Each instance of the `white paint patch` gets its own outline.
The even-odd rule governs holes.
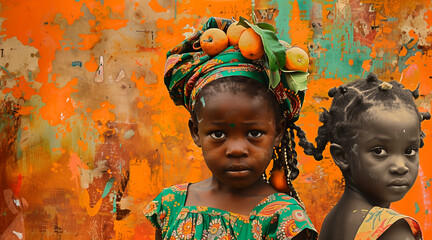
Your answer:
[[[121,69],[116,79],[115,80],[115,81],[119,81],[126,77],[125,72],[123,69]]]
[[[95,82],[100,83],[104,81],[104,76],[103,78],[104,72],[104,60],[103,56],[100,56],[99,61],[99,66],[94,79]]]
[[[23,239],[23,234],[19,232],[13,231],[12,231],[19,239]]]
[[[190,30],[192,31],[185,32],[181,35],[185,36],[185,38],[188,38],[189,37],[197,31],[197,29],[192,26],[191,26],[188,24],[182,29],[186,30]]]
[[[16,206],[20,207],[20,201],[17,199],[15,199],[13,200]]]

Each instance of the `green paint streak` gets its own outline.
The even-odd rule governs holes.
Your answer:
[[[415,214],[417,214],[420,210],[419,206],[417,202],[415,202]]]
[[[115,178],[111,177],[107,182],[104,190],[102,196],[102,198],[106,197],[108,195],[115,180]]]
[[[229,126],[233,128],[236,126],[235,123],[230,123]]]
[[[430,179],[426,181],[426,185],[429,187],[430,187],[430,183],[431,179]]]
[[[425,214],[428,214],[429,213],[427,208],[425,211]]]

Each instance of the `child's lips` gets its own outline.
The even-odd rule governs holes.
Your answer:
[[[408,190],[409,186],[409,181],[406,179],[394,179],[388,184],[387,188],[388,188],[395,191],[403,191],[401,192]]]
[[[236,177],[241,177],[247,175],[251,170],[248,166],[244,165],[231,165],[225,169],[225,171],[228,175]]]

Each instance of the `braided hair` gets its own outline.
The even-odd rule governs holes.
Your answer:
[[[405,89],[403,85],[395,81],[387,82],[378,79],[377,76],[371,73],[364,79],[359,79],[350,83],[342,85],[337,88],[333,88],[329,90],[328,95],[334,99],[329,110],[324,109],[319,118],[323,125],[318,128],[318,135],[315,140],[317,145],[315,146],[304,138],[301,142],[305,150],[305,154],[313,156],[317,161],[323,158],[322,153],[329,142],[343,145],[347,142],[347,138],[354,138],[356,133],[355,128],[359,125],[357,121],[361,115],[373,106],[382,106],[386,108],[399,107],[405,107],[414,111],[419,118],[419,122],[432,118],[429,112],[419,112],[413,100],[419,97],[418,87],[413,91]],[[423,131],[420,132],[420,148],[424,144],[423,139],[425,135]]]
[[[270,107],[273,108],[275,115],[276,122],[278,122],[283,118],[284,118],[281,107],[275,96],[269,88],[257,81],[248,77],[240,76],[230,76],[221,78],[216,81],[212,81],[203,88],[198,95],[197,99],[201,99],[202,96],[207,95],[211,95],[217,92],[224,91],[228,91],[234,94],[239,93],[237,92],[245,93],[251,96],[260,96],[268,102]],[[300,202],[301,201],[292,183],[293,180],[296,179],[299,174],[299,170],[297,167],[297,153],[295,149],[296,144],[294,130],[300,128],[289,122],[285,127],[281,142],[279,146],[274,147],[273,158],[273,169],[283,170],[288,188],[286,193]],[[196,120],[197,113],[203,108],[203,101],[196,101],[191,114],[192,119]],[[263,173],[263,177],[268,183],[268,179],[265,172]]]

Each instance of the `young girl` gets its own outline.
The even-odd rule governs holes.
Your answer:
[[[415,182],[419,166],[419,158],[418,149],[422,147],[424,134],[419,126],[422,120],[431,118],[429,113],[419,113],[412,97],[418,97],[418,90],[412,92],[396,82],[383,82],[371,73],[366,79],[359,80],[330,90],[328,95],[333,98],[330,111],[324,110],[319,119],[324,124],[318,129],[317,148],[307,144],[310,148],[307,152],[318,160],[323,159],[321,154],[328,142],[330,142],[330,152],[334,161],[342,172],[345,180],[345,189],[342,197],[326,217],[322,227],[319,239],[326,240],[344,240],[353,239],[357,240],[390,239],[395,240],[422,239],[419,224],[413,219],[389,209],[391,203],[402,199]]]
[[[197,183],[181,184],[164,189],[144,210],[145,215],[156,227],[156,239],[317,239],[317,234],[289,180],[296,178],[298,173],[294,139],[293,122],[297,119],[304,96],[304,91],[294,92],[289,90],[286,79],[282,74],[278,87],[271,87],[261,60],[255,61],[243,57],[236,46],[229,47],[217,55],[211,57],[196,47],[195,43],[203,32],[199,32],[169,52],[166,66],[165,81],[171,96],[176,104],[184,105],[191,114],[189,125],[191,135],[197,146],[202,148],[203,157],[212,174],[210,178]],[[286,184],[285,193],[279,192],[266,181],[265,171],[273,158],[274,172],[282,172],[282,182]],[[226,31],[231,21],[225,19],[211,18],[204,27],[204,31],[209,28],[218,28]]]

